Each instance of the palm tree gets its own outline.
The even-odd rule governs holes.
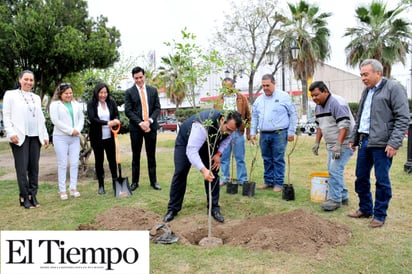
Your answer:
[[[186,96],[187,87],[185,83],[181,74],[182,70],[182,64],[181,60],[180,55],[170,55],[167,57],[162,57],[161,60],[168,67],[159,67],[159,72],[157,76],[156,75],[156,80],[162,84],[160,85],[166,88],[166,94],[170,101],[176,105],[176,111],[184,100]]]
[[[328,28],[326,19],[331,16],[331,13],[319,13],[319,7],[314,4],[309,4],[302,0],[295,5],[288,3],[290,13],[290,17],[285,24],[286,29],[283,34],[284,44],[284,48],[291,48],[296,42],[299,49],[299,54],[297,60],[293,60],[291,56],[287,56],[289,65],[293,68],[295,75],[302,83],[302,113],[308,115],[308,79],[313,76],[317,63],[326,61],[330,56],[330,45],[328,39],[330,32]]]
[[[400,4],[394,9],[388,11],[386,5],[380,1],[373,1],[369,6],[359,6],[356,10],[356,17],[359,21],[359,26],[346,29],[344,36],[350,36],[353,40],[346,46],[347,62],[350,66],[355,67],[364,59],[373,58],[379,60],[382,64],[384,68],[383,75],[390,79],[392,65],[399,62],[405,65],[407,53],[409,52],[409,40],[412,36],[410,32],[410,22],[404,19],[399,18],[401,14],[408,6]]]

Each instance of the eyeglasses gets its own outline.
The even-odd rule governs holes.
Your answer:
[[[59,89],[62,90],[66,89],[71,87],[71,84],[69,83],[62,83],[59,85]]]

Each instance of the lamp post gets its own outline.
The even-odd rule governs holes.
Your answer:
[[[227,69],[224,71],[225,77],[225,78],[229,78],[230,77],[230,73],[229,69]]]
[[[412,173],[412,119],[412,114],[410,114],[410,120],[408,128],[408,133],[407,152],[407,161],[404,165],[404,171],[408,173]]]
[[[299,47],[295,45],[293,45],[290,50],[291,51],[291,55],[294,62],[295,61],[298,59],[299,55]]]
[[[241,67],[238,68],[235,64],[233,67],[233,68],[228,67],[224,72],[225,76],[225,78],[229,78],[231,73],[231,68],[233,74],[232,78],[235,84],[236,82],[237,74],[238,72],[241,79],[243,77],[244,69]]]
[[[285,57],[286,59],[284,52],[284,42],[282,41],[280,45],[281,66],[282,82],[282,90],[286,92],[285,77]],[[268,64],[273,66],[275,58],[276,54],[275,50],[271,49],[269,49],[269,50],[266,54],[267,60],[268,58]],[[290,54],[292,58],[293,61],[297,60],[299,52],[299,48],[295,45],[290,48]]]
[[[407,161],[404,165],[404,171],[410,173],[412,173],[412,113],[410,113],[410,119],[408,129],[408,133],[407,152]],[[411,100],[412,98],[412,52],[411,54],[411,67],[410,72],[411,72],[410,76],[411,86],[410,84]],[[411,44],[411,51],[412,49],[412,42]]]
[[[282,80],[282,90],[285,91],[285,69],[284,62],[283,45],[283,41],[281,44],[281,56],[280,60],[281,62]],[[270,48],[268,52],[266,53],[266,57],[268,61],[268,63],[271,67],[274,63],[275,58],[276,54],[276,51],[271,48]]]
[[[285,91],[286,91],[285,82],[285,63],[284,48],[284,44],[282,41],[281,46],[281,55],[282,71],[282,90]]]
[[[304,60],[299,60],[299,54],[301,49],[296,45],[295,45],[291,47],[291,52],[294,63],[295,61],[294,65],[295,73],[298,73],[299,79],[301,80],[302,84],[302,104],[303,112],[302,114],[309,118],[308,107],[308,79],[306,67],[306,61]]]

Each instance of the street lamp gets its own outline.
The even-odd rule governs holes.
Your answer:
[[[408,134],[407,153],[407,161],[404,165],[404,171],[410,173],[412,173],[412,113],[410,113],[410,120],[408,128]],[[410,72],[411,72],[410,76],[411,84],[410,86],[411,96],[412,99],[412,52],[411,55],[411,67]],[[412,43],[411,45],[411,51],[412,49]]]
[[[240,78],[244,77],[242,76],[244,72],[244,69],[243,68],[239,68],[239,70]]]
[[[404,165],[404,171],[408,173],[412,173],[412,121],[410,118],[409,126],[408,127],[408,133],[407,152],[407,161]],[[412,118],[412,114],[410,114],[410,117],[411,118]]]
[[[241,79],[242,77],[243,72],[244,74],[244,69],[241,67],[238,68],[236,65],[233,67],[232,74],[233,72],[233,76],[232,78],[236,84],[237,73],[239,73]],[[231,73],[231,69],[229,66],[224,72],[226,78],[229,78]]]
[[[284,60],[283,41],[281,44],[281,61],[282,79],[282,90],[286,91],[285,90],[285,71]],[[274,64],[275,57],[276,55],[276,51],[271,48],[270,48],[268,52],[266,53],[266,57],[270,66]]]
[[[266,54],[266,55],[268,62],[269,65],[273,65],[274,63],[275,55],[275,51],[271,49],[269,49],[269,50]]]
[[[309,117],[308,108],[308,86],[307,88],[308,80],[306,68],[306,64],[305,60],[298,60],[300,51],[300,49],[297,45],[293,45],[291,48],[291,53],[294,64],[295,73],[297,72],[299,75],[299,80],[301,80],[302,84],[302,99],[303,115],[306,115],[306,117]]]
[[[281,66],[282,74],[282,90],[286,91],[285,82],[285,64],[284,45],[284,41],[282,41],[280,45]],[[267,59],[269,65],[273,65],[276,54],[276,53],[273,49],[269,49],[269,50],[266,54]],[[292,57],[293,60],[296,61],[298,57],[299,52],[299,48],[295,45],[290,48],[290,53]]]
[[[291,54],[293,61],[296,61],[298,59],[299,55],[299,47],[295,45],[294,45],[290,48]]]
[[[229,69],[227,69],[224,71],[225,77],[225,78],[229,78],[230,77],[230,73]]]

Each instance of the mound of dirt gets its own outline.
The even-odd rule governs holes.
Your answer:
[[[316,255],[326,249],[339,245],[344,245],[350,240],[351,232],[348,226],[335,223],[320,217],[306,210],[300,209],[275,215],[270,215],[232,221],[228,220],[223,224],[213,221],[212,235],[221,239],[225,245],[240,246],[254,250],[266,250],[276,252],[281,251],[291,253],[305,254],[311,256]],[[78,230],[146,230],[153,231],[153,228],[162,224],[162,217],[152,212],[138,208],[116,206],[96,217],[94,224],[79,225]],[[192,215],[190,216],[178,217],[168,225],[174,234],[178,236],[180,243],[188,245],[199,245],[200,240],[207,237],[207,215]]]

